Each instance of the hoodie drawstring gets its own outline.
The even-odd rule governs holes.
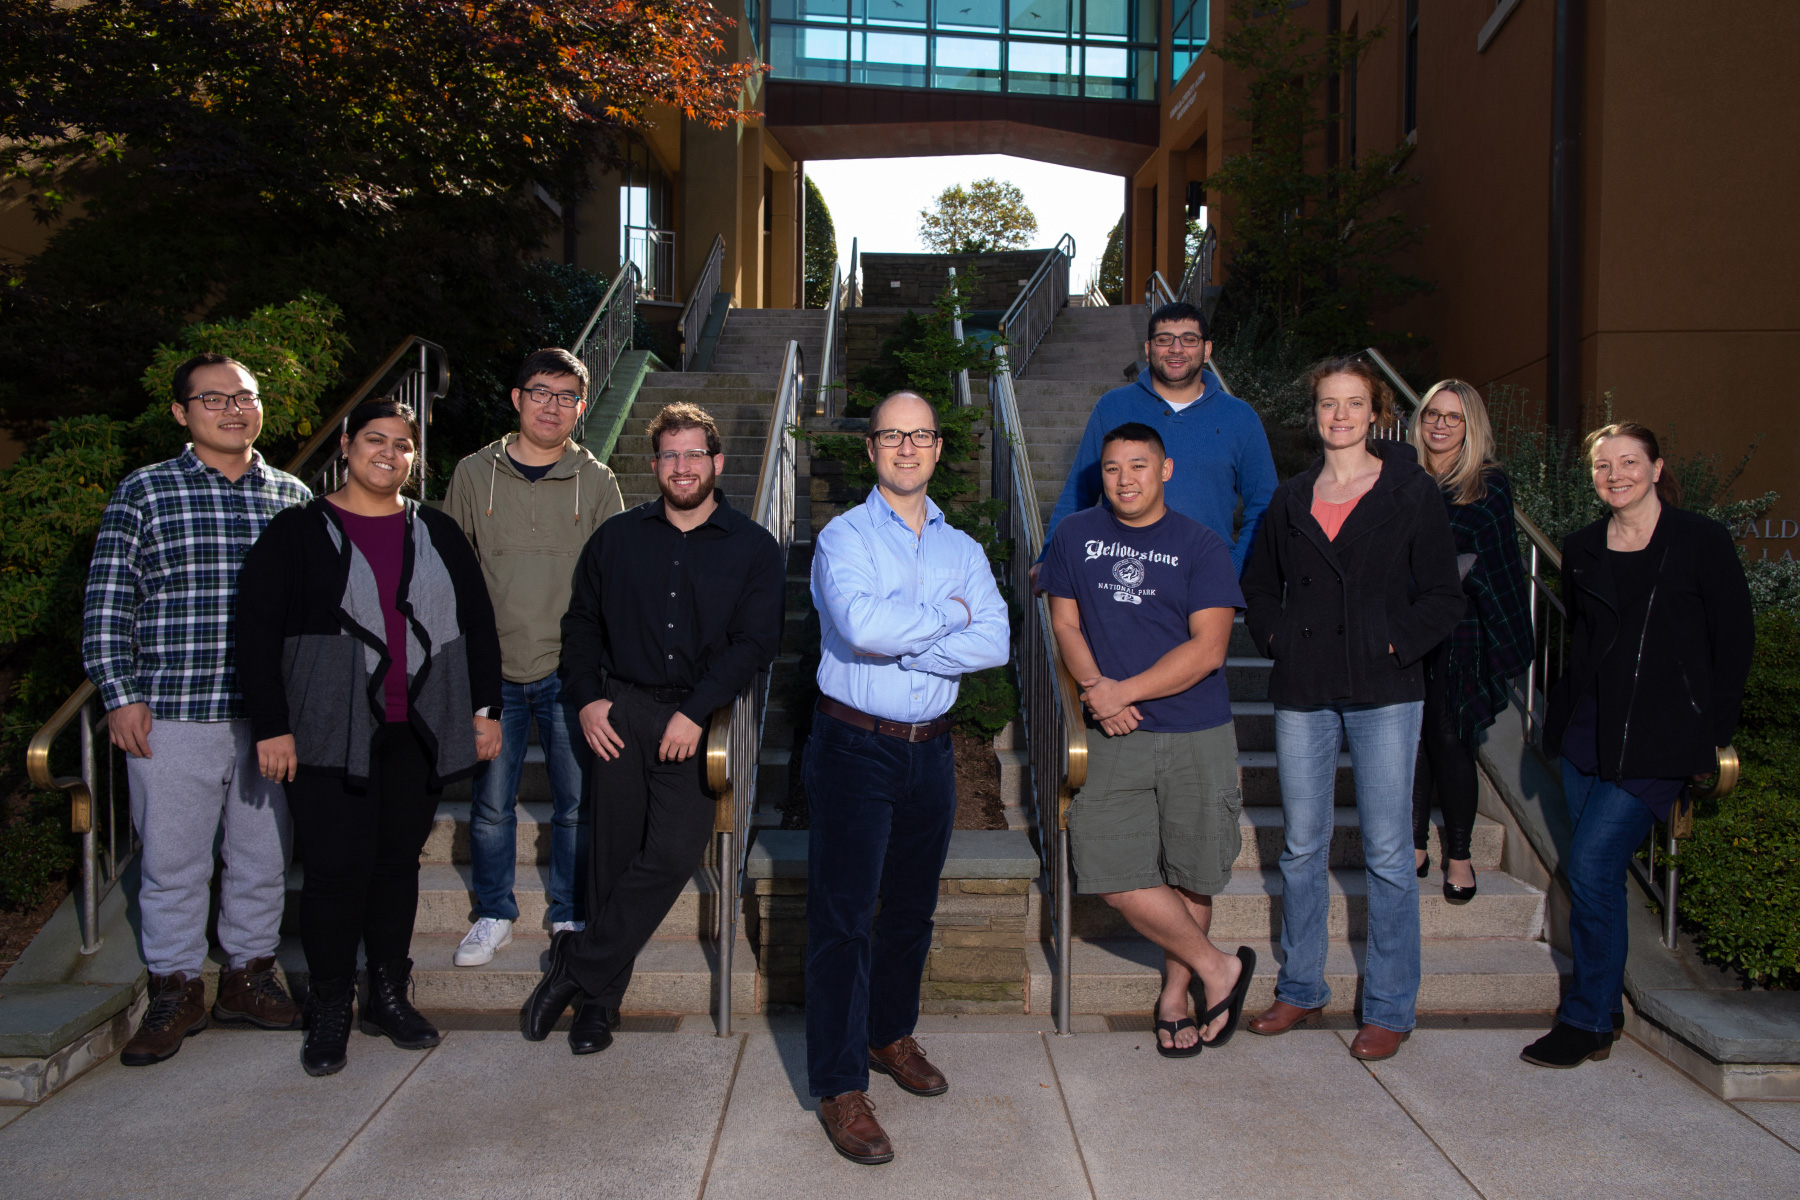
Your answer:
[[[498,464],[500,453],[504,453],[504,442],[501,451],[496,453],[492,461],[490,477],[490,493],[486,513],[490,518],[493,514],[493,510]]]

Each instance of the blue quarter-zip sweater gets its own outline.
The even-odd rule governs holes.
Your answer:
[[[1249,404],[1225,392],[1212,372],[1204,371],[1205,388],[1199,400],[1178,413],[1153,389],[1146,371],[1133,383],[1107,392],[1099,399],[1090,415],[1068,477],[1046,530],[1046,544],[1062,518],[1098,503],[1103,495],[1100,464],[1103,437],[1108,431],[1128,422],[1141,422],[1157,431],[1176,467],[1164,490],[1167,505],[1207,526],[1232,546],[1232,563],[1240,574],[1278,479],[1262,422]],[[1244,505],[1242,529],[1233,542],[1233,519],[1240,497]]]

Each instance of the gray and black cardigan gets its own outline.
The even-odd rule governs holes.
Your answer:
[[[256,740],[294,735],[300,772],[341,777],[351,788],[368,786],[373,737],[385,719],[384,681],[391,664],[374,571],[346,534],[335,506],[322,498],[276,515],[248,553],[240,572],[237,600],[237,671]],[[472,719],[478,709],[501,704],[500,653],[492,607],[478,560],[454,521],[434,509],[408,501],[398,606],[407,623],[408,721],[425,746],[432,767],[431,788],[471,775],[477,766]]]

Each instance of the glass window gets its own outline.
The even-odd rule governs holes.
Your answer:
[[[998,40],[963,38],[937,37],[934,41],[934,54],[931,86],[938,88],[998,92],[1002,86],[1001,63],[1001,44]]]
[[[848,53],[848,35],[846,30],[777,24],[771,27],[771,68],[774,75],[781,78],[826,80],[842,82],[846,76],[846,60]]]
[[[847,0],[772,0],[770,12],[772,20],[827,21],[843,22],[848,15]]]
[[[923,87],[926,83],[927,39],[923,36],[897,33],[859,32],[851,35],[853,57],[850,67],[850,82],[896,86]]]
[[[996,31],[1000,28],[1002,7],[1000,0],[935,0],[935,27],[940,30],[963,31]]]
[[[1156,54],[1154,50],[1088,45],[1084,51],[1084,95],[1090,98],[1117,99],[1150,99],[1155,97],[1155,74]]]
[[[1089,40],[1099,39],[1144,42],[1156,41],[1158,8],[1156,0],[1086,0],[1084,30]],[[1175,8],[1179,12],[1185,0],[1175,0]]]
[[[1070,0],[1010,0],[1010,29],[1016,32],[1067,35],[1070,31]]]
[[[1048,43],[1009,41],[1008,46],[1008,87],[1013,92],[1048,95],[1075,95],[1078,91],[1075,64],[1077,48],[1065,43]]]
[[[871,25],[896,25],[923,28],[927,23],[927,0],[867,0],[867,22]]]
[[[1178,81],[1203,51],[1209,39],[1209,0],[1174,0],[1171,42],[1172,55],[1171,66],[1171,82]]]

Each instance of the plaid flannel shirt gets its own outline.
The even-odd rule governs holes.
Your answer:
[[[1457,698],[1459,734],[1466,739],[1492,723],[1506,705],[1511,679],[1527,667],[1535,650],[1529,615],[1529,593],[1518,545],[1509,479],[1496,466],[1486,471],[1487,495],[1474,503],[1459,506],[1444,498],[1458,554],[1476,554],[1477,561],[1463,583],[1469,602],[1464,616],[1446,640],[1443,662],[1450,696]]]
[[[246,553],[276,513],[311,499],[311,492],[297,478],[269,466],[254,451],[252,465],[236,483],[199,461],[190,444],[177,458],[136,470],[120,483],[103,515],[89,573],[84,606],[83,663],[107,710],[143,701],[157,720],[224,721],[246,716],[236,677],[234,622],[238,572]]]

